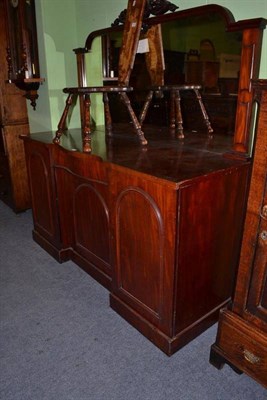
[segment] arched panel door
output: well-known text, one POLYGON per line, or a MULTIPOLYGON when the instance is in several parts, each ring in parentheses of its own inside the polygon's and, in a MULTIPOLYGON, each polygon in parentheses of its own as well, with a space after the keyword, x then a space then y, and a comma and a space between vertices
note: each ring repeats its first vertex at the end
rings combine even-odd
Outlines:
POLYGON ((95 187, 88 183, 84 183, 76 187, 73 196, 73 212, 74 234, 74 246, 79 253, 88 258, 92 259, 96 265, 109 267, 110 262, 109 247, 109 214, 107 205, 102 195, 95 187))
MULTIPOLYGON (((59 248, 61 247, 60 233, 59 230, 57 214, 57 208, 56 197, 53 189, 54 185, 54 177, 51 172, 50 159, 50 151, 45 147, 39 146, 38 143, 34 143, 27 151, 27 165, 29 177, 29 182, 31 194, 33 215, 35 232, 37 231, 40 235, 47 239, 52 244, 59 248)), ((29 142, 25 142, 26 149, 29 142)))
POLYGON ((125 295, 137 304, 145 308, 147 312, 159 319, 161 312, 162 292, 163 282, 162 278, 163 272, 163 261, 164 233, 162 217, 160 211, 152 197, 142 190, 138 188, 129 187, 125 189, 120 195, 117 200, 116 212, 117 242, 118 285, 125 295))

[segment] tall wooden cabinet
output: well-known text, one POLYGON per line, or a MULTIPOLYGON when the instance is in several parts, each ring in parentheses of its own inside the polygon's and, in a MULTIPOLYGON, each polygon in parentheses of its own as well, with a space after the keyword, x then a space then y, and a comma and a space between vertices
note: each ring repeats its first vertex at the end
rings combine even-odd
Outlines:
POLYGON ((0 61, 1 65, 0 74, 0 187, 0 199, 12 207, 14 211, 18 212, 31 207, 23 142, 19 138, 20 135, 29 135, 29 130, 28 115, 27 111, 26 98, 30 99, 32 106, 35 108, 37 96, 38 98, 37 90, 41 81, 39 74, 37 39, 35 21, 35 15, 34 0, 29 1, 23 0, 18 1, 4 0, 0 0, 0 61))
POLYGON ((210 362, 220 369, 226 362, 239 371, 246 373, 267 388, 267 80, 261 80, 254 83, 255 99, 258 105, 258 118, 254 159, 243 239, 235 292, 232 307, 221 312, 216 342, 212 347, 210 362))
POLYGON ((26 101, 23 91, 17 88, 15 84, 7 82, 8 76, 8 68, 6 60, 7 52, 6 53, 7 43, 7 31, 5 13, 5 7, 4 0, 0 0, 0 13, 1 17, 0 30, 0 58, 1 62, 0 77, 0 125, 1 129, 0 140, 0 199, 9 205, 17 212, 21 211, 30 207, 30 196, 28 186, 27 174, 23 142, 18 138, 21 134, 25 135, 29 134, 29 128, 26 101))

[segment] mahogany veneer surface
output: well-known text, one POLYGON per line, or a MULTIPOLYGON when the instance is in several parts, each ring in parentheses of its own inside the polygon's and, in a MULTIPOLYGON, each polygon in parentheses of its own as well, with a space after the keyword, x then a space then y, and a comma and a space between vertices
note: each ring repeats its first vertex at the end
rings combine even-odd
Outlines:
MULTIPOLYGON (((183 140, 174 138, 170 135, 167 128, 162 127, 146 126, 146 135, 149 141, 148 146, 141 146, 138 141, 133 129, 129 129, 130 124, 116 124, 114 131, 113 138, 105 139, 104 127, 100 127, 96 131, 92 133, 92 157, 96 156, 101 157, 102 161, 111 163, 132 169, 138 172, 147 174, 173 182, 178 182, 231 166, 240 165, 240 162, 222 156, 226 153, 231 151, 233 137, 224 135, 214 135, 213 139, 209 139, 206 133, 186 133, 186 137, 183 140)), ((61 146, 63 149, 82 152, 81 129, 73 129, 66 132, 61 139, 61 146)), ((52 145, 52 140, 54 137, 54 132, 45 132, 39 133, 31 134, 30 139, 52 145)))
POLYGON ((70 131, 62 137, 61 145, 52 144, 53 135, 47 132, 24 137, 28 171, 32 197, 34 223, 33 238, 60 262, 70 258, 111 291, 110 299, 112 307, 169 356, 191 340, 217 320, 219 309, 230 300, 239 252, 250 163, 225 157, 225 153, 231 149, 232 137, 215 135, 209 140, 205 134, 186 133, 184 140, 175 139, 164 129, 148 126, 145 133, 149 143, 147 147, 140 146, 137 138, 128 125, 117 125, 114 130, 113 138, 106 140, 104 130, 99 130, 92 135, 92 155, 81 153, 81 130, 70 131))

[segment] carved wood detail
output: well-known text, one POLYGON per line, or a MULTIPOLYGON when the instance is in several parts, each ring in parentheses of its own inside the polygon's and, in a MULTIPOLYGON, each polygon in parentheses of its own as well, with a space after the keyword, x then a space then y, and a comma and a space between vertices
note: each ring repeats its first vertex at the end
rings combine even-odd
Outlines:
MULTIPOLYGON (((179 7, 167 0, 148 0, 146 5, 145 7, 144 18, 147 18, 152 15, 155 16, 159 16, 164 14, 170 11, 172 12, 176 11, 179 7)), ((125 9, 124 9, 115 20, 111 25, 112 26, 117 26, 121 24, 124 24, 127 10, 125 9)))

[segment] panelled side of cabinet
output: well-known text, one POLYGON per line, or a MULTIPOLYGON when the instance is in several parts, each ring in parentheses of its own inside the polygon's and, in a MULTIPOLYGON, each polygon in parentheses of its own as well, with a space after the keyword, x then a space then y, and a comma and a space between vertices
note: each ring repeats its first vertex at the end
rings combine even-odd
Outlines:
MULTIPOLYGON (((222 305, 230 300, 235 278, 241 241, 241 235, 244 218, 244 211, 247 197, 246 192, 249 176, 249 164, 224 170, 212 175, 181 185, 179 193, 179 208, 177 242, 177 271, 175 313, 174 331, 176 335, 182 334, 186 337, 188 332, 197 320, 215 310, 217 314, 222 305)), ((214 315, 211 315, 211 321, 214 321, 214 315)))

